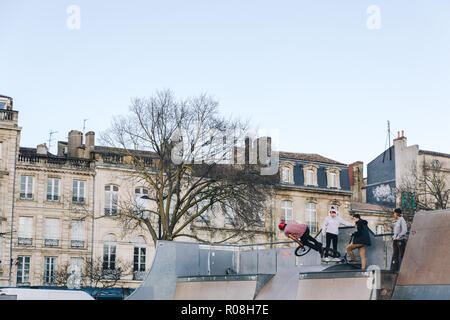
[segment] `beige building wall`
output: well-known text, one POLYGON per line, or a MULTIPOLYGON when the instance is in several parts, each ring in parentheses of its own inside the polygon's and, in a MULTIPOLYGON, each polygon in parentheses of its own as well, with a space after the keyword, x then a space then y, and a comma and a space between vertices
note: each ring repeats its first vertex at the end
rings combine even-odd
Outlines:
MULTIPOLYGON (((284 189, 280 187, 277 191, 273 209, 276 214, 276 225, 283 219, 282 201, 287 200, 292 201, 293 215, 293 220, 299 223, 308 223, 307 210, 307 203, 311 202, 316 204, 317 223, 316 224, 316 232, 310 232, 313 236, 321 229, 325 219, 328 215, 330 206, 338 207, 339 216, 347 221, 352 222, 351 216, 349 213, 351 198, 351 194, 347 193, 345 194, 330 192, 329 193, 317 191, 313 192, 309 192, 298 190, 294 190, 284 189)), ((285 236, 283 232, 276 228, 276 241, 284 241, 288 240, 285 236)))
POLYGON ((6 109, 0 109, 0 262, 0 285, 6 286, 8 285, 10 270, 10 246, 11 238, 15 235, 11 233, 11 226, 10 222, 13 204, 13 193, 14 177, 15 159, 20 143, 20 134, 22 128, 18 126, 18 112, 12 109, 12 99, 4 96, 0 96, 0 100, 4 105, 6 109))
MULTIPOLYGON (((14 219, 14 228, 13 257, 17 261, 18 256, 30 256, 30 286, 43 285, 44 267, 44 257, 56 257, 56 268, 70 262, 70 258, 85 258, 90 256, 92 241, 93 179, 93 170, 88 170, 81 172, 70 167, 70 162, 63 165, 56 165, 51 169, 47 163, 29 163, 23 158, 18 161, 16 177, 16 183, 14 219), (32 241, 31 245, 19 243, 18 237, 20 217, 31 217, 33 222, 32 229, 32 241), (47 218, 59 219, 59 243, 55 246, 47 245, 45 239, 46 232, 45 227, 47 218), (71 241, 71 228, 72 220, 84 220, 84 247, 73 247, 71 241), (85 181, 85 204, 77 204, 72 202, 72 187, 74 179, 85 181), (25 200, 20 198, 20 182, 21 176, 33 176, 33 199, 25 200), (47 181, 48 177, 60 179, 59 186, 59 201, 47 201, 47 181)), ((16 286, 17 266, 14 266, 12 277, 12 284, 16 286)))

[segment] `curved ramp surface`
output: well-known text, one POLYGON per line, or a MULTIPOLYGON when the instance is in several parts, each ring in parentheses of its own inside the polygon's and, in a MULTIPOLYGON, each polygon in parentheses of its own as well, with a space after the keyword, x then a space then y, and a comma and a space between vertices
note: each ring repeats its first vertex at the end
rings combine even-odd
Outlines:
POLYGON ((420 212, 415 214, 405 252, 398 277, 397 284, 394 292, 393 299, 450 299, 450 210, 420 212))
POLYGON ((297 295, 299 274, 300 272, 319 271, 323 271, 326 267, 319 265, 317 266, 311 266, 305 267, 284 269, 277 272, 277 274, 265 284, 256 296, 254 300, 295 300, 297 295))
POLYGON ((257 288, 257 276, 237 276, 230 279, 221 279, 217 277, 182 278, 178 280, 174 297, 174 300, 249 300, 253 299, 257 288))

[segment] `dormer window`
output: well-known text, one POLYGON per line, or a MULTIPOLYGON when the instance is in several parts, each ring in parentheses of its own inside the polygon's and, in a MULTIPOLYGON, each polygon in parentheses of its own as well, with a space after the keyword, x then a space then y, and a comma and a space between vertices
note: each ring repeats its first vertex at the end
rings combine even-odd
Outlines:
POLYGON ((326 169, 327 181, 327 188, 340 189, 341 189, 339 176, 340 178, 340 173, 341 169, 337 167, 330 167, 326 169))
POLYGON ((304 182, 305 186, 313 186, 317 187, 318 185, 317 178, 317 174, 318 166, 313 164, 307 164, 303 166, 304 178, 304 182))
POLYGON ((283 167, 282 170, 282 182, 285 183, 290 183, 290 169, 287 167, 283 167))
POLYGON ((310 169, 309 168, 306 172, 306 184, 309 185, 313 185, 314 183, 314 171, 310 169))
POLYGON ((329 173, 330 182, 328 183, 330 183, 330 187, 333 188, 337 188, 337 176, 335 172, 330 172, 332 173, 329 173))
POLYGON ((284 162, 280 164, 280 172, 281 170, 280 182, 284 184, 293 184, 294 182, 293 170, 295 165, 293 162, 284 162))

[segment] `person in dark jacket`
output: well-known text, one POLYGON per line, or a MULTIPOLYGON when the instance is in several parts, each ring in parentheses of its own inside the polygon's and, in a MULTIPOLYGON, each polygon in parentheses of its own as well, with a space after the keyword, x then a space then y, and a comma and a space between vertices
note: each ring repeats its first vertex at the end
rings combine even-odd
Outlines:
POLYGON ((364 269, 366 268, 366 247, 371 245, 370 239, 369 230, 367 226, 368 222, 365 220, 361 219, 359 214, 355 214, 353 217, 357 230, 352 234, 353 238, 353 243, 348 245, 346 248, 347 253, 351 259, 348 263, 352 263, 356 262, 353 250, 358 249, 361 260, 361 268, 364 269))

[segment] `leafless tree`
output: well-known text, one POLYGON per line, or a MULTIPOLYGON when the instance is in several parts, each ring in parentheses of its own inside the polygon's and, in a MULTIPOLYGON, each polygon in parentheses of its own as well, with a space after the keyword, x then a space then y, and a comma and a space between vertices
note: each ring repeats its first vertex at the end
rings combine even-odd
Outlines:
POLYGON ((116 259, 114 268, 110 269, 104 268, 102 257, 98 257, 93 259, 89 258, 85 260, 83 269, 82 276, 83 285, 91 291, 90 293, 95 299, 106 289, 116 287, 120 280, 121 280, 126 276, 131 274, 132 270, 132 264, 123 261, 119 259, 116 259))
POLYGON ((413 215, 416 211, 445 209, 449 206, 450 186, 450 170, 444 168, 438 160, 424 160, 419 165, 411 164, 406 175, 402 177, 399 187, 397 189, 397 193, 401 198, 402 209, 410 215, 413 215))
POLYGON ((248 122, 224 118, 218 114, 218 102, 206 95, 202 95, 178 101, 170 90, 158 92, 150 98, 137 98, 132 101, 129 115, 115 118, 110 129, 103 133, 102 140, 105 144, 116 147, 115 152, 128 158, 134 172, 136 184, 144 185, 148 191, 146 204, 139 199, 135 201, 121 201, 117 214, 126 229, 145 227, 151 236, 155 245, 161 231, 161 240, 172 240, 179 237, 191 237, 199 241, 212 242, 211 230, 220 233, 221 238, 218 242, 239 238, 254 237, 254 232, 264 224, 264 216, 271 193, 276 174, 262 175, 260 169, 269 163, 268 156, 261 148, 262 144, 257 144, 258 158, 256 162, 249 150, 255 146, 251 139, 244 140, 248 135, 248 122), (217 218, 226 216, 229 227, 225 228, 217 227, 217 218), (200 236, 201 229, 198 225, 208 228, 209 240, 200 236))

